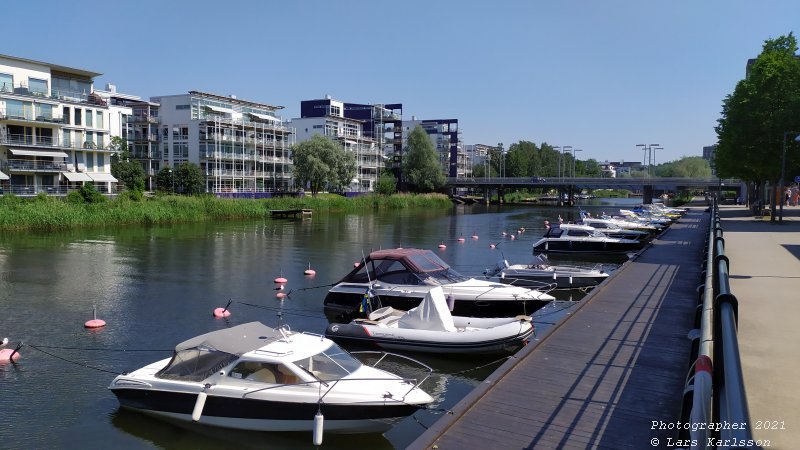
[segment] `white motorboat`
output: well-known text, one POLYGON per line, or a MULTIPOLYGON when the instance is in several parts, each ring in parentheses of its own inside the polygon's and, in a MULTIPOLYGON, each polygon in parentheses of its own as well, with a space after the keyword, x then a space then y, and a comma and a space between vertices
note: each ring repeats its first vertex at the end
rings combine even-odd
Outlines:
MULTIPOLYGON (((286 328, 272 329, 257 321, 200 335, 177 345, 173 356, 115 378, 108 388, 118 397, 121 406, 164 419, 246 430, 275 431, 313 431, 317 412, 323 414, 325 431, 352 433, 385 431, 395 422, 433 402, 432 398, 418 387, 422 381, 406 379, 372 366, 366 366, 324 336, 292 332, 286 328)), ((430 368, 419 362, 403 357, 420 365, 430 374, 430 368)))
POLYGON ((508 261, 504 259, 499 261, 495 267, 488 272, 488 274, 499 278, 501 282, 518 286, 537 285, 544 283, 554 283, 558 289, 578 288, 598 285, 610 275, 602 270, 602 265, 598 264, 591 268, 565 265, 551 265, 545 254, 534 255, 534 261, 529 264, 519 264, 509 265, 508 261))
POLYGON ((366 293, 370 294, 371 310, 386 306, 405 311, 417 306, 433 287, 441 286, 446 296, 452 296, 454 301, 453 315, 472 317, 513 317, 519 315, 528 315, 555 299, 543 289, 532 289, 504 284, 499 282, 466 277, 455 271, 430 250, 416 249, 391 249, 372 252, 354 269, 329 291, 324 300, 326 314, 331 321, 348 323, 364 308, 362 304, 366 293))
POLYGON ((604 234, 610 237, 641 240, 648 238, 650 234, 648 232, 631 228, 623 228, 618 224, 606 219, 593 218, 586 216, 581 211, 581 219, 580 224, 592 227, 604 234))
POLYGON ((532 245, 534 253, 556 253, 579 254, 607 254, 635 252, 642 248, 643 241, 609 237, 594 228, 583 225, 567 224, 560 224, 548 228, 542 238, 532 245))
POLYGON ((380 348, 410 351, 449 354, 501 353, 517 351, 535 331, 530 316, 520 316, 513 318, 481 318, 454 316, 449 311, 442 287, 436 287, 430 290, 418 306, 408 311, 397 310, 391 307, 383 307, 369 314, 366 319, 356 319, 348 324, 332 324, 327 327, 326 337, 340 343, 376 346, 380 348))

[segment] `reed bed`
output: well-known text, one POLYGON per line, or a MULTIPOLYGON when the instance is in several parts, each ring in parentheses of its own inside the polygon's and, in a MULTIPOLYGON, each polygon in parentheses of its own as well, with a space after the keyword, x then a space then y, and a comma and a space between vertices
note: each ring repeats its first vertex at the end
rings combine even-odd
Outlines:
POLYGON ((262 200, 242 199, 222 199, 207 195, 188 197, 169 195, 160 195, 135 201, 123 195, 109 201, 96 204, 70 203, 61 198, 41 196, 30 199, 24 199, 9 195, 0 196, 0 231, 45 230, 60 230, 81 227, 91 227, 111 225, 147 225, 224 220, 259 219, 268 217, 270 209, 311 209, 317 212, 362 212, 368 210, 411 208, 450 208, 452 204, 447 196, 439 194, 397 194, 389 196, 370 195, 350 198, 329 194, 321 194, 316 197, 266 199, 262 200))

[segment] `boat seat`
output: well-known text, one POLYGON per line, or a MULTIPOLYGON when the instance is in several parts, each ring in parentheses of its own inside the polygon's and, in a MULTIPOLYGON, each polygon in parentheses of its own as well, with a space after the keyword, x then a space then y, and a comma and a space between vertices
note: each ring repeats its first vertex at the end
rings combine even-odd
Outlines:
POLYGON ((265 383, 276 384, 276 377, 272 370, 267 368, 263 368, 258 370, 247 376, 246 380, 256 381, 265 383))
POLYGON ((405 313, 402 311, 396 310, 390 306, 386 306, 378 309, 369 314, 368 317, 369 320, 378 321, 391 316, 398 317, 402 316, 405 313))

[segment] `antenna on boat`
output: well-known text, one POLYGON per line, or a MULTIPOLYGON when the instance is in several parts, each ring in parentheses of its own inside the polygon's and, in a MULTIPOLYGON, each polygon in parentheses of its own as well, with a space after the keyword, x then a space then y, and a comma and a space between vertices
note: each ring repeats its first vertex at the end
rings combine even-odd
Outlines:
MULTIPOLYGON (((371 278, 369 274, 369 269, 363 250, 362 251, 362 260, 364 264, 365 272, 368 279, 368 287, 366 292, 362 301, 362 308, 365 310, 369 308, 370 312, 364 311, 367 315, 372 311, 371 299, 370 301, 373 284, 371 278), (363 307, 363 303, 366 303, 366 307, 363 307)), ((380 298, 376 295, 378 299, 379 304, 381 304, 380 298)))

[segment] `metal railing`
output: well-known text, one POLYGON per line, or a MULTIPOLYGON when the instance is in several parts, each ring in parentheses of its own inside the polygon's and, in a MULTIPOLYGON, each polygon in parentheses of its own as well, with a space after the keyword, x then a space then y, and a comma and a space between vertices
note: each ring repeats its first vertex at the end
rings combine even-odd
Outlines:
MULTIPOLYGON (((80 189, 80 185, 75 186, 63 185, 20 185, 0 186, 0 195, 11 194, 22 197, 35 196, 40 193, 56 196, 63 196, 72 191, 76 191, 80 189)), ((107 190, 105 181, 96 184, 101 194, 108 195, 117 193, 116 185, 112 183, 112 188, 110 194, 107 190)))
POLYGON ((699 295, 692 351, 692 363, 685 385, 681 423, 686 425, 678 430, 678 438, 691 442, 691 449, 717 449, 715 442, 734 442, 738 445, 724 447, 732 449, 754 449, 749 412, 742 371, 737 335, 738 313, 738 301, 730 290, 729 277, 730 262, 723 252, 725 246, 717 202, 711 206, 711 218, 705 255, 705 269, 703 273, 703 284, 698 287, 699 295))

